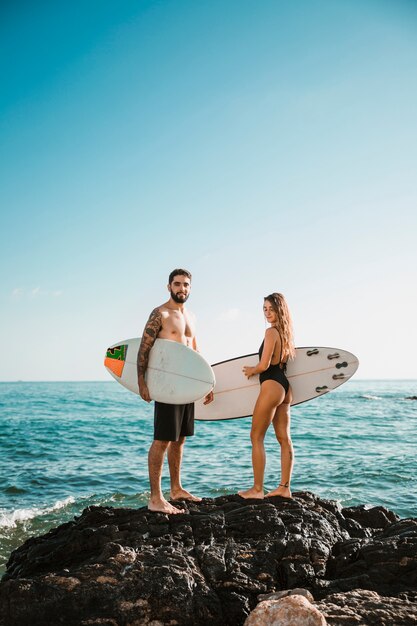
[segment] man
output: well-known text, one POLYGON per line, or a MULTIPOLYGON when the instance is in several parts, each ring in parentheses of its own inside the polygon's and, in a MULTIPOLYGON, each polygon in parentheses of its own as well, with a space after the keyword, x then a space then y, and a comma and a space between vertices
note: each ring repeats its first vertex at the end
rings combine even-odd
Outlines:
MULTIPOLYGON (((161 479, 164 457, 167 450, 171 484, 170 493, 172 501, 181 498, 199 502, 201 498, 194 496, 182 487, 180 474, 183 449, 186 437, 194 435, 194 403, 183 405, 174 405, 155 402, 154 415, 154 440, 149 451, 148 460, 151 494, 148 504, 150 510, 173 514, 181 512, 164 498, 161 488, 161 479)), ((169 339, 184 344, 197 351, 194 316, 184 307, 191 289, 191 274, 185 269, 174 269, 169 276, 168 289, 170 296, 168 301, 153 310, 145 326, 138 354, 137 364, 139 392, 143 400, 150 402, 151 398, 145 381, 145 377, 150 351, 157 338, 169 339)), ((207 404, 213 400, 213 391, 206 396, 204 403, 207 404)))

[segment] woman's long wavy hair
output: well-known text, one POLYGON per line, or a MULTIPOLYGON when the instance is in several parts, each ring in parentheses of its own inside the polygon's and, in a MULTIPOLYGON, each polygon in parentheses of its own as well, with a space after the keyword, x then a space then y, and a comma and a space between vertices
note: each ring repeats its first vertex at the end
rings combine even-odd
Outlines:
POLYGON ((295 356, 295 350, 293 332, 292 321, 289 309, 287 303, 283 294, 274 292, 263 299, 269 302, 277 316, 277 320, 274 325, 277 329, 280 335, 282 344, 282 353, 281 360, 285 362, 294 358, 295 356))

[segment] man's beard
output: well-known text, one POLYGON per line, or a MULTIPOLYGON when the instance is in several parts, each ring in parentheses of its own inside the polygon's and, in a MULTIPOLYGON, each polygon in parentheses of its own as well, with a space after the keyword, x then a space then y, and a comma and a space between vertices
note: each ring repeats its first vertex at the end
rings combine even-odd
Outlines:
POLYGON ((184 294, 180 296, 171 291, 171 298, 172 298, 174 302, 178 303, 182 303, 181 304, 186 302, 188 298, 188 295, 184 294))

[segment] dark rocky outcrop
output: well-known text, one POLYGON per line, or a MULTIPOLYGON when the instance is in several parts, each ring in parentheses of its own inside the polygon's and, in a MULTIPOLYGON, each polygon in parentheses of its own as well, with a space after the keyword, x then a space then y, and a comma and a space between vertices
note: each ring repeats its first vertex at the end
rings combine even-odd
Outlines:
POLYGON ((303 491, 290 500, 272 498, 261 501, 243 500, 238 496, 226 496, 197 503, 181 503, 185 513, 173 516, 149 512, 145 507, 138 510, 90 507, 75 521, 64 524, 41 537, 30 539, 12 554, 0 587, 0 623, 4 626, 78 626, 201 625, 240 625, 257 604, 259 595, 301 586, 312 593, 329 624, 371 624, 384 622, 366 621, 375 611, 372 606, 379 604, 404 616, 396 624, 417 624, 417 615, 414 602, 417 596, 417 519, 401 520, 392 512, 382 507, 342 507, 336 502, 319 498, 303 491), (362 618, 352 621, 355 611, 362 618))

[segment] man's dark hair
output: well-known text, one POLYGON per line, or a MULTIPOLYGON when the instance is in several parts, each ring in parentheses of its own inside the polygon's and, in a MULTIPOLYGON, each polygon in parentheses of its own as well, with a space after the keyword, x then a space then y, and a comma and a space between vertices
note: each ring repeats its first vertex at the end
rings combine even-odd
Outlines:
POLYGON ((192 276, 191 273, 184 269, 178 268, 179 269, 175 269, 170 273, 169 278, 169 283, 167 284, 171 284, 173 280, 176 275, 181 275, 185 276, 189 278, 191 283, 192 276))

